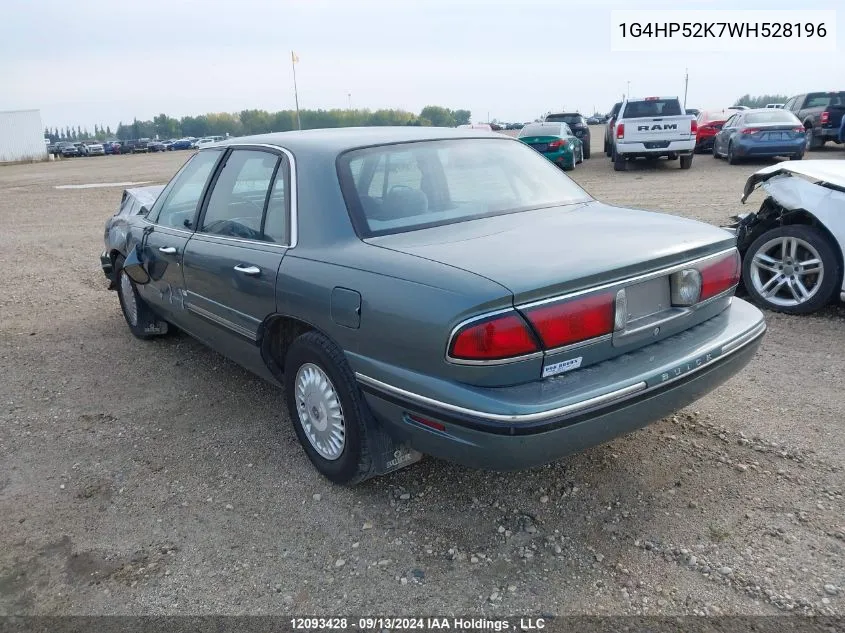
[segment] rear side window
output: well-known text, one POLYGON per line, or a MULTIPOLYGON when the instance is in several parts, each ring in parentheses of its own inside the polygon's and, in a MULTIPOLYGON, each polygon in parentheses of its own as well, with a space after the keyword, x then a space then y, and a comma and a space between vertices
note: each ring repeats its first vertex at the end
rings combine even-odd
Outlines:
POLYGON ((627 103, 621 118, 635 118, 665 116, 677 116, 683 114, 678 99, 655 99, 651 100, 635 101, 627 103))

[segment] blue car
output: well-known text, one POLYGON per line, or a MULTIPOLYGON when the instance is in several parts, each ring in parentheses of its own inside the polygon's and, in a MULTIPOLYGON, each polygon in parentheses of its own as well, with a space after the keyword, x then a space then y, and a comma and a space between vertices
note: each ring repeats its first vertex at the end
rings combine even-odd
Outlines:
POLYGON ((172 144, 166 149, 171 150, 182 150, 191 149, 195 138, 184 138, 173 141, 172 144))
POLYGON ((794 160, 802 160, 806 147, 806 135, 804 126, 796 116, 788 111, 780 109, 751 109, 737 112, 726 121, 721 130, 714 138, 713 153, 714 158, 726 158, 729 164, 737 164, 741 159, 752 158, 786 156, 794 160))

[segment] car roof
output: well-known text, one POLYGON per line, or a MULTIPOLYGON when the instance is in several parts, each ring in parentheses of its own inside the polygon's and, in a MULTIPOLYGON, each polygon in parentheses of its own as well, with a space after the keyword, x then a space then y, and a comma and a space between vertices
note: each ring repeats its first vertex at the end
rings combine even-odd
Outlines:
POLYGON ((712 121, 725 121, 736 113, 736 111, 720 110, 705 110, 700 113, 701 120, 712 121))
POLYGON ((581 113, 577 112, 551 112, 546 115, 547 116, 582 116, 581 113))
POLYGON ((233 138, 214 143, 214 147, 224 147, 232 145, 270 145, 287 149, 295 153, 300 150, 305 151, 330 152, 337 154, 352 149, 376 145, 429 140, 444 140, 462 138, 492 138, 508 140, 510 137, 486 130, 412 126, 375 126, 370 127, 327 128, 273 133, 233 138))

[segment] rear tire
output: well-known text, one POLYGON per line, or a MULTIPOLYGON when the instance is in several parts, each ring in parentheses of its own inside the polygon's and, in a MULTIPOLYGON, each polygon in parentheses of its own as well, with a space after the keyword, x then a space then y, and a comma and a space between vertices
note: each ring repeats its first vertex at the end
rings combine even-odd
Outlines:
POLYGON ((680 169, 686 170, 690 168, 692 164, 693 160, 693 154, 680 156, 680 169))
POLYGON ((582 143, 582 160, 586 159, 590 159, 591 155, 591 139, 589 135, 584 143, 582 143))
POLYGON ((806 141, 808 150, 817 150, 823 147, 825 142, 824 138, 818 136, 814 131, 813 126, 808 126, 810 127, 805 127, 806 141))
POLYGON ((804 153, 802 152, 791 156, 790 159, 791 160, 802 160, 804 156, 804 153))
POLYGON ((733 144, 729 143, 727 151, 727 156, 726 154, 727 162, 731 165, 735 165, 739 163, 739 160, 734 153, 733 144))
POLYGON ((321 474, 334 483, 342 485, 353 485, 370 477, 373 469, 371 454, 373 424, 371 414, 361 393, 353 373, 340 349, 322 333, 310 331, 298 337, 289 347, 285 360, 284 386, 289 415, 298 439, 310 461, 321 474), (329 423, 334 430, 329 432, 329 423))
POLYGON ((614 171, 626 171, 627 167, 627 162, 624 156, 619 154, 614 147, 612 154, 612 156, 614 171))

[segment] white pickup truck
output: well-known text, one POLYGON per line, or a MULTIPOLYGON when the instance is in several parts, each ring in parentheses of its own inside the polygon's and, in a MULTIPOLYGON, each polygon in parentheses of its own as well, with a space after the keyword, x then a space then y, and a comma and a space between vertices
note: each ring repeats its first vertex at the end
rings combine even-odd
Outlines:
POLYGON ((685 114, 677 97, 648 97, 636 99, 627 99, 623 101, 618 116, 614 125, 611 157, 616 171, 625 171, 628 161, 637 158, 653 158, 666 157, 671 160, 680 159, 680 169, 689 169, 692 163, 697 131, 697 122, 694 116, 685 114))

